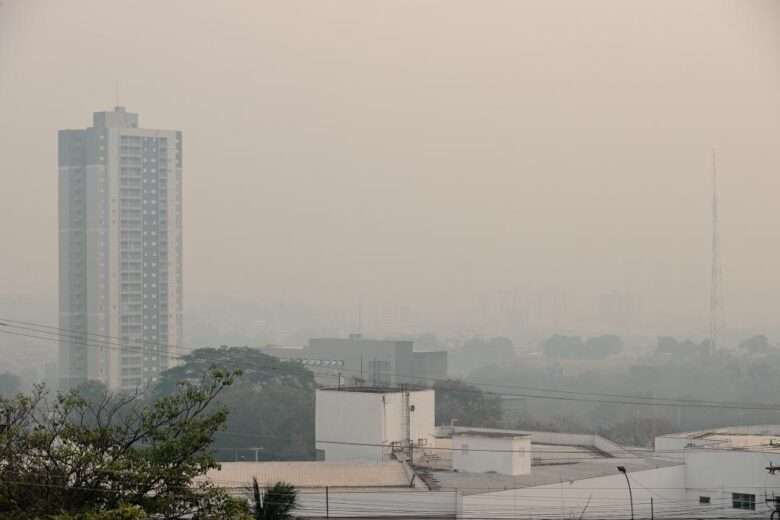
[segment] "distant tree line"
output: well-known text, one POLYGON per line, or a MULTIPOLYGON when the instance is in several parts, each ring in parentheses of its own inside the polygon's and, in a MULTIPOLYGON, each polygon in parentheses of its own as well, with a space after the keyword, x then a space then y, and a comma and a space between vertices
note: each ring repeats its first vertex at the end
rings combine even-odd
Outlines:
POLYGON ((556 334, 544 340, 541 345, 542 350, 546 357, 561 359, 590 360, 598 360, 603 359, 621 352, 623 348, 623 342, 620 337, 613 335, 605 335, 589 338, 585 341, 579 336, 568 336, 556 334))
MULTIPOLYGON (((708 342, 660 336, 652 352, 640 358, 619 358, 607 364, 557 364, 558 359, 594 359, 592 352, 581 354, 588 342, 572 340, 570 336, 554 336, 543 343, 553 354, 540 363, 493 367, 472 371, 464 381, 476 385, 485 382, 495 385, 506 385, 506 392, 512 392, 512 386, 538 389, 534 392, 541 395, 560 395, 552 391, 564 389, 575 400, 531 399, 511 401, 513 408, 504 407, 501 424, 511 428, 599 433, 617 442, 629 445, 650 446, 655 436, 674 431, 692 431, 722 426, 780 423, 780 411, 751 409, 750 404, 776 403, 776 386, 780 376, 780 348, 773 346, 766 336, 756 335, 739 342, 734 349, 710 352, 708 342), (747 403, 746 406, 718 407, 635 405, 634 397, 747 403), (566 357, 571 351, 581 353, 578 358, 566 357)), ((609 339, 599 352, 615 352, 618 342, 609 339)))

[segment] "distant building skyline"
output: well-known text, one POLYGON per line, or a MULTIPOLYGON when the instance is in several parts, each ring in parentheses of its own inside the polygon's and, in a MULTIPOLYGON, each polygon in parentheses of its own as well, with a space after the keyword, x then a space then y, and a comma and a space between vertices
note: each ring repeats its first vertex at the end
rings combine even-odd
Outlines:
POLYGON ((93 126, 83 130, 60 130, 59 135, 59 324, 65 335, 59 345, 59 375, 61 388, 70 388, 88 380, 101 381, 112 389, 131 389, 156 382, 158 374, 170 365, 169 345, 180 344, 182 337, 182 134, 178 131, 139 128, 139 116, 118 106, 112 111, 93 113, 93 126))
POLYGON ((412 340, 395 340, 366 338, 359 334, 352 334, 347 338, 311 338, 306 347, 260 347, 261 352, 286 361, 292 361, 300 363, 314 372, 317 382, 324 385, 359 384, 367 384, 371 386, 382 386, 406 384, 432 386, 435 381, 447 379, 448 351, 415 351, 412 340))

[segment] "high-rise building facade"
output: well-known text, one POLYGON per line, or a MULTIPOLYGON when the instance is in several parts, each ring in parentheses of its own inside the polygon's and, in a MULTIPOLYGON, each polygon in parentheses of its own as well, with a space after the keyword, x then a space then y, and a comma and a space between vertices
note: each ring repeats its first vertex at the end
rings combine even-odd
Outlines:
POLYGON ((67 389, 88 380, 99 380, 112 389, 133 389, 154 383, 161 371, 169 367, 174 346, 182 339, 182 134, 177 131, 138 128, 138 115, 117 106, 114 111, 94 113, 92 128, 59 131, 59 319, 62 337, 59 353, 60 386, 67 389))

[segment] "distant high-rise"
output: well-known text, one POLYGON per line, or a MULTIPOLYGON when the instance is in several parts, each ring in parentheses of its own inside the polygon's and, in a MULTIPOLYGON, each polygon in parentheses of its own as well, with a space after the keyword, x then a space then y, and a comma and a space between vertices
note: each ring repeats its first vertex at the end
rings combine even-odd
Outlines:
POLYGON ((131 389, 155 382, 160 371, 169 367, 170 345, 180 343, 182 334, 182 133, 177 131, 138 128, 138 115, 117 106, 114 111, 94 113, 92 127, 82 130, 63 130, 59 132, 59 319, 62 337, 59 353, 60 385, 66 389, 88 380, 103 381, 110 389, 131 389))

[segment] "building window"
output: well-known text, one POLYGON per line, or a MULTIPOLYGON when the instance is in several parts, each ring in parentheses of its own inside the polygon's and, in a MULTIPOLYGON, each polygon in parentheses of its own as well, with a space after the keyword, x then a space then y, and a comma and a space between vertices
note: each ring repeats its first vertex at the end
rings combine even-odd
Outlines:
POLYGON ((738 509, 751 510, 755 510, 755 494, 732 493, 732 504, 733 508, 738 509))
POLYGON ((699 503, 702 504, 710 504, 711 502, 711 500, 709 496, 700 496, 699 499, 699 503))

